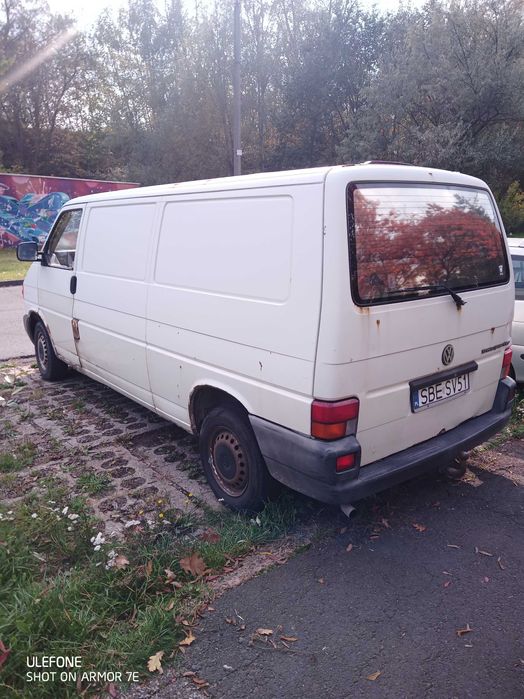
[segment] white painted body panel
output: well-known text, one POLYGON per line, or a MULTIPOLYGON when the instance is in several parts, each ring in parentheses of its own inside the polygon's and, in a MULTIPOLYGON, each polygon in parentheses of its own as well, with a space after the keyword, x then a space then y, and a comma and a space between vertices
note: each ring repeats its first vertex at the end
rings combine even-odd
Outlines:
MULTIPOLYGON (((216 386, 238 399, 250 413, 293 430, 309 435, 312 398, 333 400, 356 396, 361 400, 357 437, 361 444, 363 465, 430 438, 491 409, 501 369, 503 347, 484 354, 481 350, 508 342, 512 315, 512 283, 462 294, 467 303, 459 312, 449 295, 365 308, 354 306, 350 291, 345 194, 348 182, 373 181, 443 182, 487 188, 480 180, 455 173, 407 167, 365 165, 265 174, 122 191, 75 199, 66 206, 85 206, 75 270, 78 280, 77 295, 54 304, 58 336, 57 353, 69 362, 66 323, 73 316, 79 320, 80 340, 77 345, 82 371, 132 397, 189 430, 189 400, 196 386, 216 386), (475 360, 480 367, 472 375, 469 393, 414 415, 410 410, 409 381, 442 370, 441 350, 450 341, 455 347, 454 366, 475 360)), ((47 314, 59 282, 41 277, 42 267, 38 276, 39 309, 47 314)))

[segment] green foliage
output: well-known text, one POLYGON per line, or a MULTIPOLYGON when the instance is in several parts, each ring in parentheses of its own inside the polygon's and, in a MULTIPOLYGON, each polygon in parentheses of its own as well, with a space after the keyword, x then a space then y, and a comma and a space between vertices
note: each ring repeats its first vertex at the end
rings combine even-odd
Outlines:
MULTIPOLYGON (((496 191, 505 191, 512 181, 524 178, 524 23, 520 0, 433 0, 418 10, 408 6, 385 15, 346 0, 298 0, 288 1, 242 0, 242 123, 244 172, 376 159, 389 159, 466 171, 487 179, 496 191)), ((131 0, 126 8, 102 13, 92 33, 81 32, 5 91, 0 102, 0 149, 5 167, 48 174, 134 180, 146 184, 195 179, 232 174, 232 3, 228 0, 193 5, 177 0, 163 5, 151 0, 131 0)), ((72 25, 68 19, 46 11, 43 0, 6 0, 0 12, 0 81, 72 25)))
POLYGON ((521 188, 519 182, 513 181, 510 185, 499 203, 500 212, 502 216, 507 234, 521 237, 524 233, 524 193, 521 188))

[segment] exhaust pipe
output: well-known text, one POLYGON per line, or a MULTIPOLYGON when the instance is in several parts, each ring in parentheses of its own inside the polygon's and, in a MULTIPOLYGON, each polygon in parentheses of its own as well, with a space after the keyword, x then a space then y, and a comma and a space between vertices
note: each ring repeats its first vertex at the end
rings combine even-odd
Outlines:
POLYGON ((341 505, 340 508, 344 515, 348 518, 352 518, 353 514, 356 512, 356 508, 353 505, 349 504, 344 504, 346 505, 341 505))

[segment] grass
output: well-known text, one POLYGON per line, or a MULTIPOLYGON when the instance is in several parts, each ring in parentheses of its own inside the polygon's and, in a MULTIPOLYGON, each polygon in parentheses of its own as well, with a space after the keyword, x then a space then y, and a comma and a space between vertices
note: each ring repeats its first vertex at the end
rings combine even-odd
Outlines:
MULTIPOLYGON (((124 541, 108 540, 97 551, 91 540, 97 534, 99 526, 83 499, 69 500, 63 489, 51 487, 44 496, 30 496, 16 506, 0 507, 0 638, 10 652, 0 674, 0 696, 28 699, 78 697, 78 688, 74 682, 62 683, 59 676, 47 683, 26 683, 26 656, 41 655, 82 656, 82 672, 103 671, 139 672, 142 679, 146 676, 148 657, 164 650, 164 664, 179 653, 178 643, 186 636, 182 620, 191 623, 208 594, 204 576, 196 577, 182 568, 180 560, 192 553, 199 553, 209 570, 216 573, 233 559, 250 551, 254 545, 263 543, 283 534, 294 523, 295 511, 290 502, 272 503, 255 520, 233 514, 208 512, 202 522, 164 508, 164 524, 152 529, 145 525, 126 532, 124 541), (122 567, 107 565, 118 553, 122 567)), ((97 692, 103 687, 89 686, 84 682, 81 688, 84 697, 97 692)))
POLYGON ((517 391, 514 402, 511 420, 505 428, 492 439, 487 442, 483 447, 489 449, 498 447, 510 439, 515 439, 524 438, 524 388, 520 387, 517 391))
POLYGON ((3 249, 0 249, 0 281, 12 281, 24 279, 27 271, 31 263, 22 263, 17 260, 15 248, 7 248, 3 249))
POLYGON ((77 480, 77 483, 81 490, 92 496, 99 494, 108 489, 111 484, 111 477, 104 473, 86 472, 80 475, 77 480))
POLYGON ((0 473, 6 473, 20 471, 32 464, 36 454, 36 446, 30 441, 17 445, 13 451, 5 452, 0 452, 0 473))

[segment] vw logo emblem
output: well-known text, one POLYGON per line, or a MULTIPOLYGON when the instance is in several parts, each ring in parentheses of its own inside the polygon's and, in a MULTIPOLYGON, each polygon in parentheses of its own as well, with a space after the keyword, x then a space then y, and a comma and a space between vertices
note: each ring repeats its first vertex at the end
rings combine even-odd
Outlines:
POLYGON ((454 350, 453 345, 450 344, 446 345, 442 353, 442 363, 447 366, 448 365, 453 361, 454 355, 454 350))

